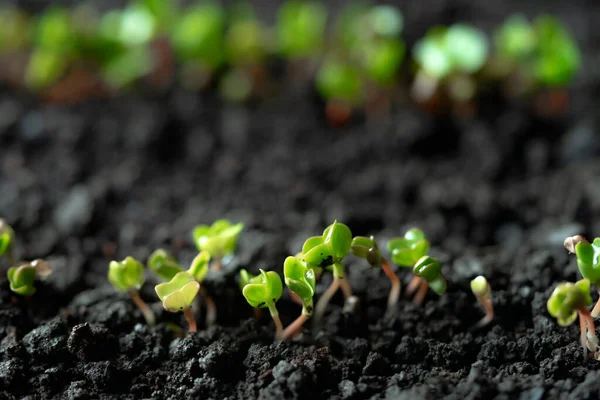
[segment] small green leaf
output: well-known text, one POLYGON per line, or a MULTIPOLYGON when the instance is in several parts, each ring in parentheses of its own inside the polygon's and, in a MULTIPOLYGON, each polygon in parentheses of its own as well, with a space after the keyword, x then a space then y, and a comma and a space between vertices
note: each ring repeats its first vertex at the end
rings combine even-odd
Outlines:
POLYGON ((145 281, 143 265, 138 261, 132 257, 128 256, 122 262, 111 261, 109 265, 108 279, 115 288, 122 291, 127 291, 132 289, 139 290, 145 281))
POLYGON ((247 301, 252 307, 265 308, 278 301, 281 296, 283 290, 283 286, 279 275, 273 271, 264 272, 261 268, 260 275, 250 280, 250 282, 243 287, 242 292, 247 301))
POLYGON ((565 282, 558 285, 553 292, 547 303, 547 307, 549 314, 557 319, 559 325, 564 326, 572 324, 576 318, 578 309, 587 307, 592 304, 592 299, 590 293, 590 282, 586 279, 578 281, 574 284, 565 282))
POLYGON ((445 294, 447 287, 447 283, 444 277, 440 275, 438 277, 433 280, 429 282, 429 287, 437 294, 441 296, 441 295, 445 294))
POLYGON ((185 271, 177 274, 168 282, 163 283, 156 286, 155 290, 159 298, 163 302, 163 306, 167 311, 176 312, 191 307, 191 303, 199 291, 200 285, 194 278, 192 275, 185 271))
POLYGON ((336 262, 340 261, 349 253, 352 241, 352 234, 349 228, 344 224, 334 221, 334 223, 327 227, 323 232, 324 242, 330 244, 331 248, 331 252, 336 262))
POLYGON ((398 265, 404 267, 413 267, 417 261, 427 254, 430 246, 423 233, 420 229, 412 228, 401 238, 394 238, 388 242, 388 250, 392 255, 392 261, 398 265))
POLYGON ((0 219, 0 256, 4 255, 12 249, 12 244, 14 240, 14 235, 15 237, 14 231, 10 225, 4 219, 0 219))
POLYGON ((240 289, 242 289, 254 279, 256 278, 256 276, 249 274, 247 270, 243 269, 241 269, 239 275, 239 285, 240 289))
POLYGON ((323 243, 314 247, 310 250, 306 252, 303 252, 302 258, 307 264, 317 266, 323 268, 331 265, 335 262, 332 254, 331 247, 328 243, 323 243))
POLYGON ((285 282, 289 289, 305 301, 313 298, 315 291, 316 279, 315 274, 312 268, 308 267, 298 259, 289 255, 284 262, 284 274, 285 282))
POLYGON ((487 279, 483 276, 479 276, 472 280, 471 279, 470 286, 472 291, 474 295, 479 296, 485 296, 489 291, 489 285, 487 279))
POLYGON ((209 270, 209 265, 211 257, 207 251, 202 251, 195 257, 190 266, 187 272, 194 277, 196 281, 201 283, 205 278, 209 270))
POLYGON ((536 34, 532 26, 525 16, 521 14, 516 14, 511 16, 506 20, 501 28, 494 37, 496 46, 501 56, 513 60, 521 61, 531 56, 535 50, 537 43, 537 39, 536 34))
POLYGON ((233 224, 227 220, 222 219, 216 221, 210 226, 204 225, 200 225, 194 228, 193 233, 194 240, 199 251, 207 251, 214 259, 221 259, 226 256, 232 254, 236 249, 238 237, 244 227, 243 223, 233 224))
POLYGON ((414 275, 418 276, 426 280, 431 283, 433 281, 437 279, 441 276, 441 266, 440 262, 436 259, 432 257, 428 256, 424 256, 418 261, 413 268, 414 275))
POLYGON ((352 241, 351 250, 354 255, 358 257, 366 259, 368 263, 372 266, 376 267, 381 266, 382 262, 382 257, 377 244, 373 237, 368 238, 366 237, 355 237, 352 241))
POLYGON ((320 2, 315 1, 287 0, 278 10, 276 28, 279 48, 281 53, 288 58, 294 59, 308 57, 315 55, 321 50, 324 42, 324 36, 327 20, 327 8, 320 2))
POLYGON ((36 276, 36 268, 30 264, 24 264, 18 267, 13 267, 9 268, 7 275, 10 285, 10 289, 14 292, 20 295, 27 296, 33 295, 36 291, 34 284, 36 276))
POLYGON ((590 280, 594 284, 600 283, 600 264, 599 260, 600 252, 600 243, 597 237, 592 243, 582 242, 578 243, 575 247, 575 252, 577 259, 577 263, 579 270, 583 277, 590 280))
POLYGON ((148 259, 147 264, 148 268, 162 279, 165 280, 170 280, 178 273, 183 271, 183 268, 178 264, 177 260, 163 249, 158 249, 152 253, 148 259))
POLYGON ((357 105, 361 103, 363 99, 364 82, 362 80, 360 71, 357 66, 345 62, 334 57, 327 57, 323 62, 317 72, 316 79, 316 85, 319 92, 322 97, 327 100, 336 100, 348 103, 350 105, 357 105))
POLYGON ((488 42, 484 33, 478 29, 468 25, 459 23, 451 26, 447 32, 445 40, 446 51, 451 59, 454 69, 467 73, 473 73, 481 69, 487 60, 488 54, 488 42))
POLYGON ((369 24, 377 35, 385 37, 397 37, 402 31, 404 23, 402 14, 396 7, 389 5, 378 5, 373 7, 368 14, 369 24))

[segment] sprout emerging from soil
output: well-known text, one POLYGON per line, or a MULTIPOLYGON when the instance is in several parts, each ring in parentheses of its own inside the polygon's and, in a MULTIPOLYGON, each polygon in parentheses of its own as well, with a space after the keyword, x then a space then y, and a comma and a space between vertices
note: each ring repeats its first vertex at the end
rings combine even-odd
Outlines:
POLYGON ((327 20, 327 9, 321 2, 315 1, 287 0, 278 10, 276 28, 279 52, 287 58, 296 59, 301 59, 313 57, 319 54, 322 48, 324 41, 323 37, 325 32, 327 20))
POLYGON ((109 265, 108 279, 117 290, 129 292, 132 299, 143 315, 146 321, 149 326, 154 326, 155 322, 155 317, 152 311, 140 296, 139 292, 145 280, 143 265, 138 261, 132 257, 128 256, 122 261, 111 261, 109 265))
POLYGON ((391 283, 391 288, 388 299, 387 310, 387 315, 394 315, 396 309, 398 300, 401 290, 401 281, 392 270, 389 261, 381 255, 376 241, 373 236, 369 237, 356 237, 352 240, 351 251, 357 257, 366 259, 369 264, 373 267, 381 267, 391 283))
POLYGON ((183 271, 183 268, 178 264, 177 260, 163 249, 158 249, 149 256, 147 263, 147 267, 161 279, 165 281, 171 280, 176 274, 183 271))
POLYGON ((482 305, 486 311, 486 315, 478 322, 474 326, 474 330, 485 326, 493 320, 494 316, 494 311, 492 301, 492 293, 491 288, 487 280, 484 276, 478 276, 470 282, 470 286, 473 293, 477 299, 482 305))
POLYGON ((51 273, 51 268, 48 263, 41 259, 37 259, 28 263, 24 263, 18 267, 13 267, 9 268, 7 275, 10 285, 10 289, 15 293, 24 296, 32 296, 36 291, 34 284, 36 277, 45 277, 51 273))
POLYGON ((248 280, 242 288, 242 292, 247 301, 252 307, 259 308, 268 308, 276 327, 275 339, 278 340, 283 338, 283 327, 275 304, 281 296, 283 288, 280 276, 275 272, 271 271, 267 272, 261 269, 258 276, 250 278, 250 275, 246 274, 244 280, 248 277, 248 280))
MULTIPOLYGON (((566 238, 564 242, 564 247, 571 253, 576 254, 578 268, 583 277, 588 280, 591 284, 595 285, 600 294, 600 289, 597 288, 600 284, 600 238, 595 238, 593 242, 589 243, 587 239, 581 235, 576 235, 571 237, 566 238)), ((591 315, 595 318, 600 314, 600 298, 592 310, 591 315)))
POLYGON ((191 305, 199 291, 200 285, 190 273, 186 272, 180 272, 173 277, 170 281, 157 285, 155 290, 165 309, 170 312, 176 312, 183 311, 185 317, 189 326, 189 332, 197 332, 197 327, 196 322, 191 309, 191 305))
POLYGON ((229 220, 221 219, 216 221, 211 225, 201 225, 194 227, 193 234, 194 241, 199 251, 206 251, 211 255, 213 262, 211 266, 211 270, 222 270, 223 260, 232 256, 236 249, 238 237, 244 227, 243 223, 232 224, 229 220))
POLYGON ((290 256, 284 261, 284 274, 285 282, 289 289, 299 297, 302 301, 302 313, 298 318, 283 331, 281 338, 285 340, 293 338, 299 332, 306 321, 311 318, 313 311, 313 298, 315 291, 316 279, 314 269, 307 266, 305 262, 298 258, 290 256))
POLYGON ((353 107, 360 105, 363 101, 364 90, 360 70, 353 64, 343 60, 335 56, 327 56, 319 68, 315 77, 317 89, 320 94, 326 101, 326 112, 328 120, 333 124, 337 126, 342 126, 350 119, 353 107))
POLYGON ((0 219, 0 257, 5 255, 8 259, 11 266, 16 264, 13 254, 13 248, 15 237, 14 231, 11 226, 7 223, 5 219, 0 219))
POLYGON ((594 354, 594 358, 599 359, 600 355, 598 351, 598 346, 599 342, 595 332, 595 328, 593 319, 587 308, 593 302, 590 293, 590 281, 587 279, 583 279, 574 283, 565 282, 558 285, 553 292, 547 303, 547 308, 550 315, 557 319, 559 325, 564 326, 571 325, 579 315, 580 327, 580 339, 581 345, 584 351, 584 359, 586 358, 588 349, 594 354))
POLYGON ((315 329, 318 329, 326 308, 332 298, 340 288, 343 293, 346 301, 346 305, 355 304, 357 300, 353 295, 349 284, 345 278, 344 268, 342 261, 350 251, 352 240, 352 234, 349 228, 344 224, 334 221, 334 223, 327 227, 321 236, 315 236, 306 240, 303 246, 302 251, 301 260, 305 262, 307 267, 312 269, 319 268, 324 268, 333 272, 333 281, 330 286, 321 297, 316 306, 314 322, 315 329))

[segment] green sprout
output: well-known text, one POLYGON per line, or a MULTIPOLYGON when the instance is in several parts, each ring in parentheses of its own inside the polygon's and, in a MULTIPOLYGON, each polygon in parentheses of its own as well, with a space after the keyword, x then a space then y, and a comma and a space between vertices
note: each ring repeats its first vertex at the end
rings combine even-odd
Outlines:
POLYGON ((24 263, 18 267, 14 266, 9 269, 7 275, 9 282, 11 291, 22 296, 31 296, 36 292, 36 288, 34 286, 34 282, 37 277, 45 277, 51 273, 51 268, 48 263, 41 259, 37 259, 28 263, 24 263))
POLYGON ((470 281, 470 286, 473 294, 482 305, 486 311, 486 315, 478 322, 475 324, 474 328, 477 329, 485 326, 493 320, 494 316, 494 311, 492 301, 492 293, 491 288, 487 280, 484 276, 479 276, 470 281))
POLYGON ((595 358, 599 360, 598 347, 598 339, 595 332, 595 328, 593 318, 586 307, 592 304, 592 299, 590 293, 590 281, 586 278, 573 283, 564 282, 558 285, 553 292, 547 303, 547 308, 549 313, 552 317, 556 318, 560 326, 567 326, 572 324, 579 314, 580 326, 580 342, 584 352, 584 359, 586 358, 588 349, 593 353, 595 358))
MULTIPOLYGON (((586 238, 581 235, 576 235, 571 237, 566 238, 564 242, 564 247, 571 253, 576 255, 578 268, 583 278, 587 279, 591 284, 596 286, 599 294, 600 292, 600 238, 595 238, 591 244, 586 238)), ((595 319, 600 313, 600 298, 592 310, 591 314, 595 319)))
POLYGON ((245 226, 241 223, 233 224, 229 221, 224 219, 219 219, 211 225, 199 225, 194 228, 193 233, 194 242, 200 251, 206 251, 210 254, 214 261, 211 267, 212 270, 221 270, 224 258, 232 256, 237 246, 238 237, 245 226))
POLYGON ((579 69, 581 64, 581 57, 579 49, 575 41, 571 35, 556 18, 548 15, 544 15, 535 19, 534 23, 534 27, 538 40, 538 45, 536 51, 536 59, 533 66, 534 74, 537 79, 541 84, 552 87, 561 86, 568 84, 579 69))
POLYGON ((325 59, 317 72, 316 79, 316 83, 317 89, 322 97, 329 102, 338 102, 346 105, 350 107, 358 105, 362 102, 363 92, 363 84, 359 69, 354 65, 343 61, 337 57, 329 57, 325 59))
POLYGON ((313 298, 316 288, 316 281, 315 270, 307 266, 304 261, 296 257, 288 256, 284 262, 284 276, 285 282, 291 292, 295 293, 302 300, 302 313, 293 323, 288 326, 282 334, 282 340, 292 339, 301 329, 305 322, 309 320, 313 313, 313 298))
POLYGON ((331 299, 340 288, 343 292, 347 305, 354 304, 357 300, 353 295, 349 284, 345 278, 344 269, 342 262, 350 251, 352 240, 352 234, 349 228, 344 224, 335 222, 326 228, 321 236, 315 236, 307 239, 303 245, 302 252, 299 258, 305 263, 308 268, 316 270, 315 274, 322 268, 333 271, 333 280, 330 286, 321 297, 316 305, 314 321, 314 329, 318 329, 323 317, 325 310, 331 299))
POLYGON ((352 239, 351 250, 354 255, 360 258, 366 259, 369 264, 373 267, 380 267, 391 282, 391 289, 388 297, 387 310, 387 315, 393 315, 396 309, 398 300, 401 290, 401 281, 392 270, 389 261, 381 255, 376 241, 373 236, 369 237, 363 237, 359 236, 352 239))
POLYGON ((286 59, 306 59, 317 56, 322 51, 327 20, 327 10, 323 3, 316 1, 288 0, 278 8, 277 16, 276 29, 279 51, 286 59))
POLYGON ((155 318, 154 314, 147 304, 141 299, 139 292, 145 280, 143 265, 138 261, 132 257, 128 256, 123 261, 111 261, 109 265, 108 278, 111 284, 119 291, 129 292, 132 299, 143 315, 146 321, 149 326, 154 326, 155 322, 155 318))
POLYGON ((283 289, 281 279, 277 273, 272 271, 265 272, 262 268, 259 275, 251 278, 247 273, 241 279, 246 283, 242 288, 242 292, 247 301, 252 307, 259 308, 268 308, 276 327, 276 340, 282 339, 283 327, 275 304, 281 296, 283 289))
POLYGON ((171 32, 171 43, 178 59, 183 63, 182 78, 185 85, 196 88, 204 86, 210 79, 216 70, 222 66, 225 60, 224 51, 225 14, 221 5, 214 1, 205 1, 191 6, 182 12, 178 21, 171 32))
POLYGON ((388 245, 388 249, 392 255, 392 261, 402 267, 412 268, 414 277, 407 288, 405 295, 410 296, 418 289, 417 293, 413 300, 416 305, 421 305, 430 286, 434 292, 440 295, 446 292, 446 282, 444 278, 441 274, 441 266, 438 260, 427 255, 430 245, 426 239, 423 231, 417 228, 413 228, 405 233, 404 237, 395 238, 389 241, 388 245))
POLYGON ((453 99, 460 101, 468 101, 474 96, 475 86, 471 80, 471 76, 482 68, 488 59, 488 42, 484 33, 474 27, 460 23, 447 27, 435 27, 429 30, 425 37, 416 43, 413 53, 418 69, 413 88, 413 96, 419 101, 426 101, 434 95, 442 83, 449 83, 453 99))
POLYGON ((148 268, 163 280, 167 281, 172 279, 176 274, 183 271, 183 268, 178 264, 177 260, 163 249, 158 249, 152 253, 148 259, 147 264, 148 268))
POLYGON ((534 28, 524 15, 520 14, 516 14, 509 17, 495 34, 494 39, 495 45, 501 58, 512 63, 516 63, 527 60, 534 52, 537 45, 537 38, 534 28))
POLYGON ((170 312, 176 312, 183 311, 185 317, 189 326, 189 332, 196 332, 197 328, 195 319, 191 310, 192 303, 200 289, 200 285, 190 273, 184 271, 176 274, 170 281, 155 286, 155 290, 160 300, 162 301, 164 309, 170 312))
POLYGON ((0 55, 21 51, 25 49, 30 42, 32 26, 30 17, 27 14, 15 7, 10 5, 2 5, 0 8, 0 55))
POLYGON ((5 219, 0 219, 0 257, 5 256, 7 257, 9 261, 11 266, 16 264, 13 253, 13 249, 15 237, 14 231, 5 219))

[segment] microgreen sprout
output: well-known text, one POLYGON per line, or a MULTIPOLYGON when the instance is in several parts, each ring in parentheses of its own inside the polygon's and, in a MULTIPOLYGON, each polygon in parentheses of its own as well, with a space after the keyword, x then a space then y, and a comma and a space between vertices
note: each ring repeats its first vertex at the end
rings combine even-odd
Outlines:
POLYGON ((163 249, 158 249, 149 256, 147 263, 148 268, 163 280, 167 281, 172 279, 176 274, 183 271, 183 268, 178 264, 177 260, 163 249))
POLYGON ((0 257, 5 255, 8 259, 11 266, 16 264, 13 253, 13 248, 15 236, 14 230, 12 228, 5 219, 0 219, 0 257))
POLYGON ((301 329, 304 324, 313 314, 313 298, 315 291, 316 279, 315 274, 315 270, 307 266, 304 261, 296 257, 288 256, 284 262, 284 276, 285 282, 289 289, 302 300, 302 313, 298 318, 283 331, 281 338, 285 340, 293 338, 301 329))
POLYGON ((281 296, 283 288, 280 276, 276 272, 270 271, 266 272, 261 269, 259 275, 251 278, 246 273, 244 280, 248 277, 248 280, 242 288, 242 292, 247 301, 252 307, 259 308, 268 308, 276 327, 276 332, 275 336, 276 340, 282 339, 283 327, 275 304, 281 296))
POLYGON ((276 27, 279 51, 285 56, 292 59, 299 59, 313 57, 319 53, 324 42, 324 36, 327 20, 327 10, 323 3, 316 1, 288 0, 278 9, 276 27))
POLYGON ((327 101, 329 111, 328 116, 330 120, 338 124, 342 124, 348 119, 353 107, 359 105, 363 99, 363 83, 359 69, 354 65, 335 56, 330 56, 325 58, 316 75, 316 83, 317 89, 322 97, 327 101), (340 111, 335 113, 332 114, 333 111, 340 111))
MULTIPOLYGON (((591 284, 596 286, 600 294, 600 238, 595 238, 593 242, 589 243, 587 239, 581 235, 576 235, 571 237, 566 238, 564 242, 564 247, 571 253, 576 254, 578 268, 583 277, 588 280, 591 284)), ((591 312, 592 317, 596 318, 600 313, 600 298, 595 305, 591 312)))
POLYGON ((474 328, 480 328, 485 326, 493 320, 494 316, 494 311, 492 301, 492 293, 491 288, 487 280, 484 276, 478 276, 470 282, 470 285, 472 292, 485 309, 486 314, 480 321, 475 324, 474 328))
POLYGON ((427 33, 425 37, 416 43, 413 55, 419 69, 415 78, 413 89, 413 96, 419 101, 426 101, 434 95, 442 83, 448 83, 452 99, 460 101, 468 101, 474 96, 475 86, 469 77, 480 70, 488 59, 488 43, 485 35, 475 27, 460 23, 447 27, 434 27, 427 33))
POLYGON ((111 261, 109 265, 108 279, 117 290, 129 292, 132 299, 143 315, 148 325, 152 327, 155 323, 155 318, 154 314, 147 304, 141 299, 139 292, 145 280, 143 265, 138 261, 132 257, 128 256, 123 261, 111 261))
POLYGON ((162 301, 164 309, 170 312, 176 312, 183 311, 185 317, 189 326, 189 332, 197 332, 197 327, 196 322, 191 309, 192 303, 199 291, 200 285, 190 273, 184 271, 176 274, 169 282, 162 283, 156 286, 155 290, 160 300, 162 301))
POLYGON ((238 237, 244 226, 242 223, 233 224, 229 221, 224 219, 219 219, 211 225, 201 225, 194 227, 193 234, 194 241, 199 251, 207 251, 213 259, 211 270, 219 270, 222 268, 223 260, 233 255, 237 246, 238 237))
POLYGON ((9 268, 7 275, 10 285, 11 291, 23 296, 32 296, 36 291, 34 284, 36 277, 45 277, 51 273, 51 268, 48 263, 41 259, 37 259, 33 261, 9 268))
POLYGON ((349 228, 344 224, 335 222, 326 228, 321 236, 315 236, 306 240, 303 246, 302 251, 301 260, 306 263, 307 267, 313 269, 320 269, 324 268, 333 271, 333 280, 330 286, 321 297, 316 306, 314 327, 318 327, 324 314, 325 310, 331 299, 339 289, 341 289, 347 302, 355 302, 350 286, 345 278, 343 260, 350 251, 352 240, 352 234, 349 228))
POLYGON ((586 358, 588 349, 593 353, 595 358, 599 360, 600 356, 598 349, 599 342, 595 332, 595 328, 593 318, 586 308, 593 303, 590 293, 590 281, 586 278, 573 283, 564 282, 558 285, 553 292, 547 303, 547 308, 550 315, 557 319, 559 325, 564 326, 571 325, 579 315, 580 327, 580 342, 583 349, 584 360, 586 358))
POLYGON ((381 267, 385 274, 391 282, 391 289, 388 297, 387 310, 388 315, 394 315, 401 289, 401 281, 393 271, 389 262, 386 258, 381 255, 376 241, 373 236, 369 237, 359 237, 354 238, 352 241, 351 248, 352 253, 357 257, 366 259, 369 264, 373 267, 381 267))

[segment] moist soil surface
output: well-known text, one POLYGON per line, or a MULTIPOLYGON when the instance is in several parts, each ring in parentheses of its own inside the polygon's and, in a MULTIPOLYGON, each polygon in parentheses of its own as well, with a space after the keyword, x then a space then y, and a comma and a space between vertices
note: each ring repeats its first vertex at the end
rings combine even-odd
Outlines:
MULTIPOLYGON (((42 104, 26 94, 4 88, 0 93, 0 213, 17 231, 16 253, 19 259, 47 258, 55 272, 43 282, 36 282, 37 292, 31 299, 13 295, 5 278, 0 279, 0 399, 41 398, 362 399, 597 399, 600 395, 600 362, 583 357, 577 326, 562 328, 546 312, 546 302, 557 282, 579 279, 575 260, 561 247, 565 236, 580 233, 591 236, 600 232, 599 152, 596 71, 585 67, 571 93, 568 112, 541 118, 527 101, 506 101, 491 92, 472 115, 430 114, 407 102, 398 102, 387 117, 376 119, 358 115, 343 129, 330 129, 315 94, 296 91, 283 78, 270 98, 245 106, 224 105, 213 93, 197 94, 174 89, 164 93, 140 93, 72 106, 42 104), (394 316, 383 318, 390 285, 382 271, 350 256, 346 262, 348 279, 361 304, 353 313, 344 313, 341 293, 330 304, 321 330, 308 324, 296 341, 273 343, 274 326, 266 313, 257 320, 239 290, 236 279, 238 268, 281 270, 285 256, 298 253, 305 238, 318 234, 335 219, 346 223, 356 235, 375 235, 382 244, 416 225, 425 231, 432 243, 432 254, 441 260, 449 288, 443 297, 429 292, 421 308, 402 297, 394 316), (220 272, 210 272, 204 285, 219 307, 217 326, 204 325, 204 306, 195 311, 199 332, 184 337, 175 327, 187 327, 182 314, 166 313, 154 293, 155 278, 149 274, 141 294, 157 314, 158 326, 149 328, 127 294, 117 293, 106 280, 108 261, 131 255, 144 261, 154 248, 168 248, 185 266, 197 254, 189 235, 193 226, 222 217, 245 223, 235 258, 220 272), (470 329, 485 314, 469 290, 469 280, 483 273, 492 286, 496 318, 484 329, 470 329)), ((481 21, 499 21, 511 10, 509 5, 455 6, 429 1, 433 8, 426 13, 418 6, 405 13, 428 24, 481 15, 481 21)), ((587 61, 596 57, 591 21, 599 15, 597 3, 585 9, 552 1, 576 32, 587 61)), ((285 326, 295 319, 301 311, 286 291, 277 306, 285 326)), ((317 285, 317 299, 332 280, 326 274, 317 285)), ((415 37, 429 25, 416 25, 406 36, 415 37)), ((395 269, 407 287, 411 271, 395 269)))

